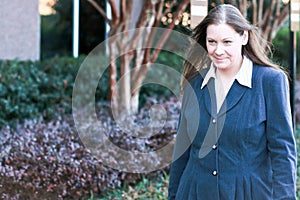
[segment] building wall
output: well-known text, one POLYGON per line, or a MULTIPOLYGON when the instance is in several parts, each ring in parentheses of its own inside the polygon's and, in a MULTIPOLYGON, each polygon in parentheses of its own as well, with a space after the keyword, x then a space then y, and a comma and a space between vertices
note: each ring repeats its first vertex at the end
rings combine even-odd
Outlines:
POLYGON ((0 60, 10 60, 14 59, 25 60, 39 60, 40 56, 40 16, 38 10, 38 0, 1 0, 0 3, 0 60))

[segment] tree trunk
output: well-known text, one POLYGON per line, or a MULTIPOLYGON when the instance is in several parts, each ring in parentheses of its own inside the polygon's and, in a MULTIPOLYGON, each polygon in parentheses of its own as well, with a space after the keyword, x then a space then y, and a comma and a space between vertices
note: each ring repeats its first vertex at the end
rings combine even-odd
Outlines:
POLYGON ((130 61, 127 55, 122 55, 120 58, 121 65, 120 74, 121 74, 120 81, 120 90, 121 98, 120 105, 122 110, 126 111, 130 111, 130 107, 131 91, 130 92, 131 85, 130 80, 131 82, 130 75, 130 61))
POLYGON ((132 113, 137 113, 139 109, 139 100, 140 92, 140 88, 136 88, 138 89, 134 91, 132 91, 132 94, 130 104, 130 108, 132 113))
POLYGON ((119 101, 118 96, 119 96, 117 88, 117 75, 116 56, 116 46, 115 42, 109 42, 110 56, 110 65, 109 70, 110 74, 109 85, 109 98, 111 102, 111 107, 112 105, 113 110, 117 111, 119 110, 119 106, 118 101, 119 101))

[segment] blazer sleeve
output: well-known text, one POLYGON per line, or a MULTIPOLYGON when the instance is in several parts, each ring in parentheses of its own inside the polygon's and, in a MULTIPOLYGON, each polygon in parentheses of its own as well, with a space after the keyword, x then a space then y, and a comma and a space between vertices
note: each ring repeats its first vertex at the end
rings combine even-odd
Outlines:
POLYGON ((186 118, 184 114, 186 99, 186 95, 183 96, 181 111, 178 128, 176 136, 176 140, 173 155, 171 167, 170 172, 170 177, 168 191, 168 200, 176 199, 176 195, 180 180, 189 158, 190 150, 190 143, 191 143, 187 133, 187 125, 186 118))
POLYGON ((289 95, 289 86, 285 74, 280 72, 268 79, 268 81, 265 92, 267 119, 266 130, 268 145, 267 147, 270 154, 273 177, 273 199, 296 199, 296 171, 297 167, 296 160, 296 147, 293 129, 290 106, 289 95))

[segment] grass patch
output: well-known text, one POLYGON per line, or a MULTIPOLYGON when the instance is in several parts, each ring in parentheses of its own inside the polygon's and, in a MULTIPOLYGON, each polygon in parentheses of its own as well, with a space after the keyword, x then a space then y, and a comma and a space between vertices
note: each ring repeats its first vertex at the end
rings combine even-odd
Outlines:
POLYGON ((165 174, 161 175, 154 178, 148 178, 144 176, 141 181, 136 184, 126 184, 121 188, 112 190, 98 197, 95 197, 93 193, 91 196, 88 200, 142 200, 149 199, 162 200, 166 200, 168 195, 168 186, 169 176, 165 174))

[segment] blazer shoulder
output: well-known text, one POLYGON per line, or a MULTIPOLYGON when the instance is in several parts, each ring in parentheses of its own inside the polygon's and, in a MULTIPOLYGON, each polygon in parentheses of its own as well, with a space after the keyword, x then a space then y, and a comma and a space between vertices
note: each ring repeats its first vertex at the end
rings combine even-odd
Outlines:
POLYGON ((275 69, 274 68, 260 65, 253 65, 253 73, 257 76, 264 79, 271 79, 275 78, 279 76, 285 76, 285 73, 283 71, 275 69))
POLYGON ((258 65, 253 65, 253 78, 256 80, 260 80, 264 82, 267 81, 267 82, 272 81, 278 79, 278 77, 282 78, 286 77, 286 75, 282 70, 278 70, 270 67, 258 65))
POLYGON ((278 85, 284 85, 288 84, 288 78, 287 76, 283 71, 279 70, 269 67, 265 66, 255 65, 253 67, 253 74, 252 78, 253 82, 253 85, 260 88, 261 87, 267 90, 268 90, 271 88, 281 87, 278 85))

